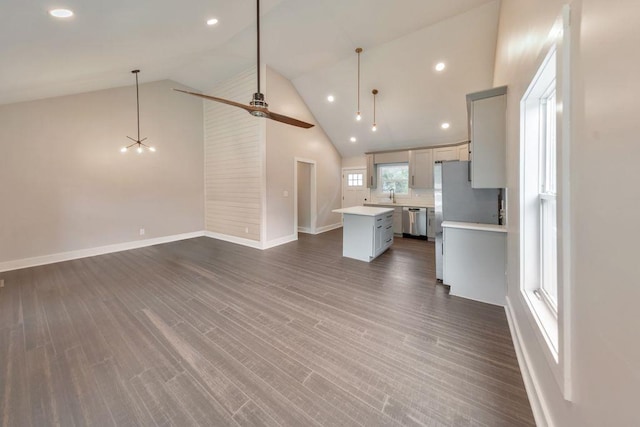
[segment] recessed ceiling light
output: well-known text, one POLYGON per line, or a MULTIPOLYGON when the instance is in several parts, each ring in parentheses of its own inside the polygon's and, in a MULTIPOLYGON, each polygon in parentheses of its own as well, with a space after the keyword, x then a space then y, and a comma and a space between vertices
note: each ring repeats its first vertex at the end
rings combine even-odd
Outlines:
POLYGON ((327 99, 329 102, 333 102, 335 101, 335 97, 333 95, 329 95, 328 94, 327 99))
POLYGON ((70 17, 74 15, 73 11, 66 9, 54 9, 49 11, 50 15, 57 18, 66 18, 70 17))
POLYGON ((445 122, 441 124, 441 128, 444 129, 448 129, 450 126, 450 124, 446 122, 445 122))
POLYGON ((441 62, 440 62, 436 64, 435 69, 436 71, 440 71, 444 70, 446 66, 445 63, 441 62))
POLYGON ((213 18, 206 20, 207 25, 212 26, 218 23, 218 19, 214 18, 213 18))
POLYGON ((351 137, 350 140, 353 144, 354 143, 358 140, 354 137, 351 137))

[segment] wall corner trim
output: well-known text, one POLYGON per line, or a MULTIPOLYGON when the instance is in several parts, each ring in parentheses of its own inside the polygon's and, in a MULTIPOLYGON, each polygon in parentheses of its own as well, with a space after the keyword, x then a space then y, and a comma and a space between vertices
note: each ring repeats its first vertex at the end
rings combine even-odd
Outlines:
POLYGON ((215 232, 205 231, 204 236, 228 242, 257 249, 264 249, 262 243, 259 241, 248 239, 238 237, 224 234, 215 232))
POLYGON ((341 223, 334 223, 336 224, 332 224, 320 227, 317 227, 314 233, 312 234, 319 234, 337 229, 342 227, 344 225, 341 223))
POLYGON ((531 363, 531 359, 528 354, 527 349, 522 340, 522 336, 519 325, 515 316, 509 296, 506 299, 505 311, 508 323, 517 357, 518 362, 534 417, 537 426, 544 427, 555 427, 550 417, 549 410, 542 395, 538 380, 536 376, 531 363))
POLYGON ((204 236, 228 242, 262 250, 271 248, 297 240, 297 234, 293 234, 279 238, 271 240, 265 243, 258 241, 213 232, 205 231, 204 236))
POLYGON ((140 248, 155 245, 204 236, 204 231, 191 232, 155 238, 120 243, 97 247, 34 257, 4 262, 0 262, 0 272, 4 272, 14 270, 33 267, 78 259, 140 248))
POLYGON ((271 240, 267 242, 263 245, 263 249, 268 249, 298 240, 298 238, 297 233, 275 239, 271 240))

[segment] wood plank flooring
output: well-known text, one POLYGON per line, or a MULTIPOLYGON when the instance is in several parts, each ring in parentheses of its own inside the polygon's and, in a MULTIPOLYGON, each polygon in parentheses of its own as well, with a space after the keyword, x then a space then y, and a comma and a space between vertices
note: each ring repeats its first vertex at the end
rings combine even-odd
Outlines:
POLYGON ((370 264, 341 257, 341 229, 315 236, 299 235, 301 240, 263 252, 206 237, 0 274, 6 285, 0 289, 0 426, 193 426, 399 426, 523 426, 534 425, 503 309, 447 295, 445 287, 435 284, 432 243, 398 238, 391 249, 370 264))

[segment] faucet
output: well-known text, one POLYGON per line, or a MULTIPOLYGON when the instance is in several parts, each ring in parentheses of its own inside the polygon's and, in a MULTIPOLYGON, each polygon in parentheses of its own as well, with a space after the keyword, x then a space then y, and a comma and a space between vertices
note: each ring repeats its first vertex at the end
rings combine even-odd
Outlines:
POLYGON ((392 188, 388 191, 390 191, 389 198, 392 202, 392 203, 396 203, 395 196, 395 192, 393 188, 392 188))

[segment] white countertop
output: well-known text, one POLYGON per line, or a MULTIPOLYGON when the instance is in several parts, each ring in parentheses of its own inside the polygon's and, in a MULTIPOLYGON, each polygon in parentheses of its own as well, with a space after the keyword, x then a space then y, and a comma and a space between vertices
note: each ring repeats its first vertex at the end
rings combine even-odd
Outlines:
POLYGON ((483 231, 495 232, 499 232, 506 233, 508 229, 503 225, 492 224, 478 223, 460 222, 452 221, 442 221, 442 228, 450 228, 465 229, 483 231))
POLYGON ((333 210, 332 212, 337 213, 350 214, 354 215, 369 216, 374 216, 390 212, 393 212, 393 208, 372 207, 368 206, 356 206, 352 207, 333 210))

